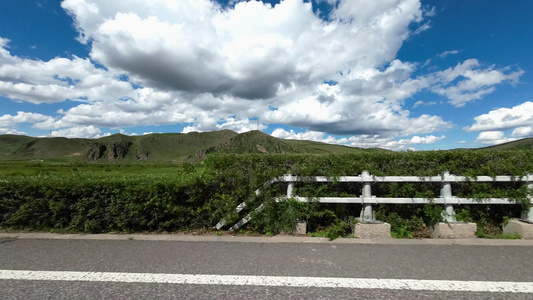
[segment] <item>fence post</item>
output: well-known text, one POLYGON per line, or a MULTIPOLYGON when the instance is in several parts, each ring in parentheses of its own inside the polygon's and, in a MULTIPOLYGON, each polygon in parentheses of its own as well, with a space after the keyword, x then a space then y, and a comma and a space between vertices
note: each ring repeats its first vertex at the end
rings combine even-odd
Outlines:
POLYGON ((293 194, 294 184, 294 182, 289 182, 287 188, 287 198, 292 198, 293 194))
MULTIPOLYGON (((445 198, 451 198, 452 196, 451 183, 448 181, 446 181, 449 174, 450 176, 449 171, 445 171, 443 175, 443 182, 441 186, 440 195, 440 197, 445 198)), ((442 218, 443 218, 445 222, 452 223, 456 222, 456 219, 454 210, 453 205, 449 204, 445 204, 445 211, 442 212, 442 218)))
POLYGON ((526 184, 529 190, 528 197, 530 204, 532 204, 528 210, 523 210, 522 213, 521 218, 526 221, 533 223, 533 182, 527 182, 526 184))
MULTIPOLYGON (((370 203, 364 203, 360 218, 364 222, 375 222, 375 220, 372 208, 372 204, 370 203)), ((362 196, 364 199, 369 199, 372 197, 371 192, 371 183, 369 182, 365 182, 365 177, 369 177, 370 176, 369 172, 365 170, 365 171, 362 172, 363 181, 364 183, 363 187, 362 196)))

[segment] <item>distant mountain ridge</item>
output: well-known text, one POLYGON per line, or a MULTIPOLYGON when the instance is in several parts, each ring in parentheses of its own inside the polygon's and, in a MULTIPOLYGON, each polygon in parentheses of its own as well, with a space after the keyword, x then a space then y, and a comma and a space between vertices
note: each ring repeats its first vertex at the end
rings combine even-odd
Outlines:
MULTIPOLYGON (((61 161, 91 161, 98 162, 121 161, 131 162, 136 161, 160 161, 195 162, 203 160, 205 156, 214 153, 227 153, 238 154, 251 153, 264 154, 287 153, 293 154, 306 153, 314 154, 343 153, 356 153, 372 151, 389 151, 381 149, 366 149, 301 140, 287 140, 274 137, 260 131, 251 131, 239 134, 229 130, 208 132, 174 133, 151 134, 140 136, 131 136, 116 134, 96 139, 52 137, 40 138, 15 135, 0 135, 0 159, 17 160, 51 159, 61 161)), ((481 148, 485 150, 533 149, 533 138, 528 138, 499 145, 481 148)))
POLYGON ((280 153, 350 153, 370 150, 308 141, 283 140, 269 135, 260 131, 252 131, 239 134, 229 130, 205 132, 151 134, 140 136, 131 136, 116 134, 96 139, 49 137, 40 138, 14 135, 0 135, 0 159, 21 159, 25 160, 40 159, 98 161, 140 161, 144 160, 157 161, 199 161, 204 159, 206 155, 213 153, 261 153, 265 154, 280 153))

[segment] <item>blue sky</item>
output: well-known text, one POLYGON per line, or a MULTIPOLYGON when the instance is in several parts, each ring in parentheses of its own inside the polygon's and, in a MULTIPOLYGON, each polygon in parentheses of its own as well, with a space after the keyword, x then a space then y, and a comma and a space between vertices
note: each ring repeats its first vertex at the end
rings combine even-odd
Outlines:
POLYGON ((101 0, 0 1, 0 134, 15 134, 95 138, 119 132, 132 135, 163 132, 184 132, 228 129, 241 132, 257 129, 280 138, 305 139, 358 147, 380 147, 395 150, 422 150, 479 147, 533 136, 533 59, 533 25, 528 14, 533 10, 533 1, 429 1, 407 0, 359 1, 350 0, 218 1, 200 0, 180 1, 152 0, 113 1, 101 0))

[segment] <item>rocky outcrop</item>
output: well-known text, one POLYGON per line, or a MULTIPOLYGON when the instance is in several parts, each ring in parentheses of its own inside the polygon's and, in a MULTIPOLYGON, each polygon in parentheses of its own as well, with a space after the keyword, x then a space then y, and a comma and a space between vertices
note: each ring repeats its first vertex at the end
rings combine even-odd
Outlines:
POLYGON ((140 161, 148 160, 148 157, 149 153, 142 153, 138 151, 137 150, 135 156, 137 160, 142 160, 140 161))
POLYGON ((92 146, 91 147, 88 151, 86 155, 86 159, 91 161, 95 161, 103 157, 104 154, 107 148, 104 144, 99 143, 92 146))
POLYGON ((210 149, 205 149, 200 151, 195 154, 195 157, 199 159, 201 159, 203 160, 207 154, 213 151, 214 151, 215 148, 213 147, 208 148, 210 149))
POLYGON ((99 160, 103 158, 107 158, 107 160, 111 160, 124 159, 128 152, 132 142, 114 142, 108 144, 98 143, 93 145, 88 151, 86 155, 86 159, 93 161, 99 160))
POLYGON ((108 146, 107 156, 108 160, 110 160, 123 159, 129 151, 129 147, 133 144, 130 142, 116 142, 109 145, 108 146))

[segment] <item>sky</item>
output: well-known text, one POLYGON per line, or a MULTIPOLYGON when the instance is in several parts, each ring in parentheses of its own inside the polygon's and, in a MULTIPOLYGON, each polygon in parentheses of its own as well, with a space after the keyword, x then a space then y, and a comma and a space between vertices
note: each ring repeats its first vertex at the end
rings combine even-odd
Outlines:
POLYGON ((481 147, 533 136, 533 23, 530 18, 533 2, 529 0, 438 0, 281 0, 276 1, 202 0, 18 0, 0 2, 0 134, 15 134, 44 137, 69 137, 96 138, 112 134, 142 135, 152 133, 209 131, 229 129, 239 133, 257 129, 279 138, 310 140, 355 147, 379 147, 394 150, 427 150, 481 147))

